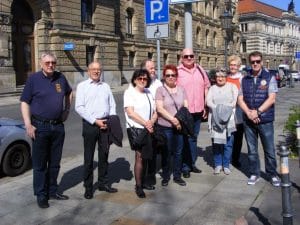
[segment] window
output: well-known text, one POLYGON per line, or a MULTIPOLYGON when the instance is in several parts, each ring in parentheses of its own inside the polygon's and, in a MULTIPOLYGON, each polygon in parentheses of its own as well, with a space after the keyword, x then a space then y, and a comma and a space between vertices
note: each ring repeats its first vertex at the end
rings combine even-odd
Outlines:
POLYGON ((180 22, 179 21, 175 21, 174 27, 175 39, 177 41, 179 41, 179 28, 180 22))
POLYGON ((81 20, 82 24, 92 24, 92 20, 93 12, 94 5, 93 0, 81 0, 81 20))
POLYGON ((129 67, 134 67, 135 53, 136 52, 130 51, 129 54, 128 63, 129 67))
POLYGON ((196 42, 199 46, 201 42, 201 28, 199 27, 197 27, 196 32, 196 42))
POLYGON ((152 60, 153 58, 153 53, 152 52, 148 52, 148 54, 147 58, 152 60))
POLYGON ((177 64, 178 66, 181 62, 181 57, 178 53, 177 55, 177 64))
POLYGON ((167 65, 168 63, 168 54, 164 53, 163 56, 163 61, 164 65, 167 65))
POLYGON ((95 49, 96 49, 95 46, 86 46, 86 66, 87 66, 92 62, 94 61, 95 49))
POLYGON ((217 36, 216 32, 214 32, 213 37, 213 41, 212 45, 215 49, 216 47, 216 34, 217 36))
POLYGON ((245 52, 243 53, 247 52, 246 40, 245 40, 241 42, 242 52, 245 52))
POLYGON ((208 47, 209 45, 209 30, 206 30, 205 42, 205 46, 208 47))
POLYGON ((126 28, 126 37, 133 38, 133 31, 132 29, 133 25, 132 27, 133 12, 134 12, 132 8, 128 8, 126 11, 125 21, 126 25, 125 24, 126 28))

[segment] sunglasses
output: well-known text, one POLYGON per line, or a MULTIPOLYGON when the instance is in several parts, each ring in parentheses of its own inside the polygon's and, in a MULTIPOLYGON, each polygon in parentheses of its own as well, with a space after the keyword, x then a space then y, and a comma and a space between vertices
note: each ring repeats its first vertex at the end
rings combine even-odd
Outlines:
POLYGON ((165 74, 165 77, 168 78, 173 77, 173 78, 177 77, 177 74, 165 74))
POLYGON ((194 55, 192 54, 190 55, 184 55, 183 58, 185 59, 189 59, 187 58, 193 59, 194 57, 194 55))
POLYGON ((260 64, 261 62, 261 60, 254 60, 249 63, 253 64, 257 63, 255 64, 260 64))
POLYGON ((140 81, 148 81, 148 78, 146 77, 138 77, 137 80, 140 81))
POLYGON ((45 62, 44 62, 46 66, 47 64, 47 66, 51 64, 53 65, 56 65, 56 61, 47 61, 45 62))

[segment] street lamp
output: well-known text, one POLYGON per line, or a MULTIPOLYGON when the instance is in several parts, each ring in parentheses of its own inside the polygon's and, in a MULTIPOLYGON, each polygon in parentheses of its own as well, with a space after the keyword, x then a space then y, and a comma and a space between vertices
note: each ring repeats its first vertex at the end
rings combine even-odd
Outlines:
POLYGON ((228 1, 229 0, 225 1, 225 8, 224 13, 220 16, 221 24, 222 29, 225 31, 225 37, 224 35, 225 45, 225 52, 224 50, 225 56, 225 60, 224 65, 226 69, 227 66, 227 52, 229 41, 231 40, 232 36, 232 21, 233 17, 231 13, 231 9, 230 4, 231 6, 231 2, 230 0, 228 1))

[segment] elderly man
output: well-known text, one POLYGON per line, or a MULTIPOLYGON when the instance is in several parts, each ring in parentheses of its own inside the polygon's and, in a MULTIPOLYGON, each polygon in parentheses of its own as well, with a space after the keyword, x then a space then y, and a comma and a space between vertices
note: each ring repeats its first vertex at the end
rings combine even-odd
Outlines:
POLYGON ((182 64, 178 66, 178 75, 177 84, 185 88, 187 94, 188 106, 189 110, 193 117, 194 121, 194 136, 188 138, 187 143, 189 147, 188 149, 185 149, 183 160, 183 165, 182 170, 184 178, 190 178, 190 172, 199 173, 203 172, 195 166, 198 154, 197 145, 197 138, 199 134, 200 129, 201 119, 207 117, 207 113, 205 109, 205 100, 210 84, 209 80, 206 73, 203 68, 195 63, 195 56, 192 48, 186 48, 182 50, 181 59, 182 64))
POLYGON ((278 91, 276 80, 267 70, 263 68, 262 53, 257 51, 255 51, 249 54, 249 60, 252 69, 249 74, 243 77, 240 91, 238 99, 238 103, 243 111, 244 113, 244 130, 247 143, 250 178, 248 180, 248 185, 255 185, 260 177, 260 161, 258 151, 258 136, 260 137, 264 152, 266 173, 270 176, 273 186, 280 186, 280 180, 277 175, 276 166, 276 162, 274 140, 274 130, 273 123, 275 115, 275 110, 274 106, 276 99, 276 94, 278 91))
POLYGON ((98 144, 98 189, 101 191, 105 191, 109 193, 116 193, 118 190, 108 185, 108 177, 107 173, 108 167, 109 146, 106 142, 108 138, 107 119, 112 115, 116 115, 116 106, 114 98, 109 85, 100 80, 102 69, 100 62, 92 62, 88 67, 88 72, 89 78, 78 85, 76 94, 75 109, 78 114, 83 118, 83 128, 82 132, 84 143, 84 183, 85 191, 84 196, 87 200, 93 198, 93 162, 96 143, 98 144))
POLYGON ((63 146, 65 135, 65 131, 63 123, 67 118, 69 113, 72 96, 72 90, 65 77, 62 73, 55 71, 57 59, 52 53, 43 53, 41 56, 41 66, 42 70, 33 74, 28 78, 21 97, 21 110, 27 133, 33 140, 32 147, 33 184, 34 193, 37 197, 37 203, 40 208, 49 208, 48 199, 67 200, 68 196, 58 193, 57 179, 59 172, 63 146))

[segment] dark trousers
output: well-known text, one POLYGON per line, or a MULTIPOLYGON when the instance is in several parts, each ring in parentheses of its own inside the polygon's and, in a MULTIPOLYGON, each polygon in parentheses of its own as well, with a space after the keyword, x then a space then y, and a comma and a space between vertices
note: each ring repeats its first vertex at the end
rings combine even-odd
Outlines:
POLYGON ((98 186, 106 185, 108 181, 107 175, 108 163, 108 151, 107 146, 104 146, 104 143, 108 143, 103 139, 108 137, 106 134, 107 130, 101 130, 97 125, 92 125, 85 121, 83 121, 83 129, 84 151, 84 176, 83 174, 84 184, 85 188, 92 190, 93 186, 93 165, 95 148, 97 142, 98 146, 98 186))
POLYGON ((236 127, 237 129, 235 133, 234 131, 234 140, 233 147, 232 158, 232 162, 235 163, 239 162, 242 147, 243 139, 243 135, 244 131, 243 124, 237 124, 236 127))
POLYGON ((156 181, 155 182, 155 178, 157 167, 156 169, 157 153, 157 149, 155 148, 153 148, 153 154, 151 159, 143 159, 143 181, 142 181, 145 185, 146 183, 148 184, 155 185, 156 181))
POLYGON ((64 125, 61 123, 56 125, 39 121, 33 120, 31 124, 37 128, 35 134, 35 138, 32 143, 32 155, 33 177, 33 184, 34 194, 40 199, 56 194, 58 188, 57 179, 59 172, 60 168, 60 164, 65 135, 64 125))

